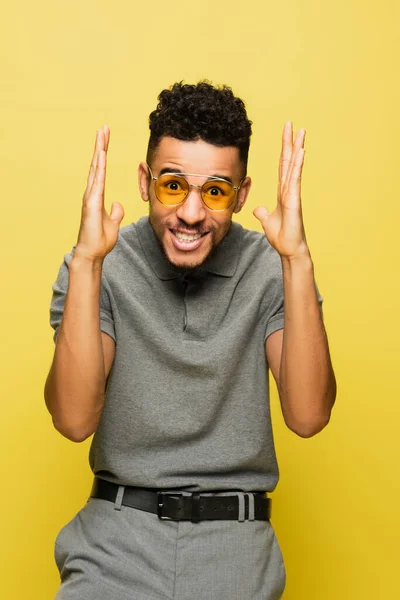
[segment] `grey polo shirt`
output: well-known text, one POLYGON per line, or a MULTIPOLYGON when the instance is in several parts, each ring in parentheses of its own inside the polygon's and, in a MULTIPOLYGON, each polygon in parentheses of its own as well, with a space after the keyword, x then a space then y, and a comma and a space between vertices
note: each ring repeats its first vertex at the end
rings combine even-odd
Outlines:
MULTIPOLYGON (((181 488, 190 491, 235 489, 273 491, 279 476, 271 424, 268 370, 264 343, 270 334, 284 327, 284 302, 281 258, 262 233, 243 228, 233 221, 231 229, 209 259, 201 268, 182 274, 166 260, 147 217, 142 217, 139 221, 120 228, 118 242, 104 260, 100 304, 100 328, 116 341, 115 359, 107 381, 106 397, 100 422, 92 440, 89 456, 90 468, 100 477, 119 484, 156 488, 181 488)), ((68 283, 68 266, 76 246, 65 256, 53 288, 50 315, 55 341, 60 326, 68 283)), ((315 286, 321 306, 323 300, 315 286)))

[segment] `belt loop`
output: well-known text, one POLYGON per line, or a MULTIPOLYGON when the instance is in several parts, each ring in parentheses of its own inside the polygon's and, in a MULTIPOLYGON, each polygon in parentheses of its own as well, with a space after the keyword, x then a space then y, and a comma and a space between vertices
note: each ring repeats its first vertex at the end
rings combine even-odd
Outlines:
POLYGON ((120 485, 118 488, 118 490, 115 501, 114 505, 114 509, 120 511, 121 509, 123 497, 124 496, 125 486, 120 485))
POLYGON ((237 492, 238 498, 239 507, 238 514, 238 521, 242 522, 243 521, 245 520, 245 508, 244 493, 242 492, 237 492))
POLYGON ((254 494, 252 493, 248 493, 247 495, 249 503, 248 512, 248 520, 250 521, 254 521, 255 517, 255 509, 254 494))
MULTIPOLYGON (((200 493, 198 492, 193 492, 192 495, 192 506, 191 521, 194 522, 199 522, 200 520, 200 493)), ((180 499, 181 500, 182 499, 182 495, 180 499)))

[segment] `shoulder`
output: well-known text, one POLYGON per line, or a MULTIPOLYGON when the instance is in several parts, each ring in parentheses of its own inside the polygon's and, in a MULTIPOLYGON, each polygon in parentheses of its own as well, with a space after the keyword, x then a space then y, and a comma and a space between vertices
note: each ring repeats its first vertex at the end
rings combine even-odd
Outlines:
POLYGON ((130 223, 120 228, 117 243, 114 249, 118 251, 127 246, 133 249, 140 248, 139 238, 137 234, 138 226, 147 217, 142 217, 139 221, 130 223))
POLYGON ((249 229, 244 227, 238 223, 234 223, 234 226, 241 228, 241 234, 242 246, 245 248, 250 248, 254 249, 256 246, 258 249, 262 248, 266 248, 270 246, 269 242, 264 234, 258 231, 249 229))
POLYGON ((127 264, 134 264, 135 260, 143 256, 143 251, 138 233, 138 227, 142 221, 148 217, 143 217, 136 222, 132 222, 120 228, 119 230, 117 243, 110 253, 104 258, 104 268, 106 271, 122 267, 127 264))
POLYGON ((279 274, 281 271, 281 262, 279 254, 270 243, 264 233, 246 228, 235 222, 233 226, 240 237, 240 261, 246 270, 251 264, 258 270, 266 271, 270 272, 273 271, 279 274))

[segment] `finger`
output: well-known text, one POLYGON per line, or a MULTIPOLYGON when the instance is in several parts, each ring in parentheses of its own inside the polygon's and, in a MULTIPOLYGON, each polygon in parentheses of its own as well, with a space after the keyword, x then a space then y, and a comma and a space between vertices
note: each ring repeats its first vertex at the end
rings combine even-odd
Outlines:
POLYGON ((306 133, 305 129, 300 129, 297 134, 296 137, 293 149, 292 156, 291 160, 289 164, 289 169, 286 177, 287 185, 291 185, 290 184, 292 173, 295 163, 295 156, 299 149, 304 148, 305 135, 306 133))
POLYGON ((98 155, 99 151, 104 145, 104 135, 102 130, 98 130, 96 133, 96 137, 94 153, 92 159, 89 172, 87 181, 87 185, 84 196, 84 199, 87 199, 90 195, 93 184, 95 178, 97 165, 98 161, 98 155))
POLYGON ((305 152, 304 148, 299 148, 296 152, 295 157, 292 168, 288 185, 288 200, 290 204, 296 205, 300 204, 301 190, 301 184, 302 170, 304 162, 304 156, 305 152))
POLYGON ((104 125, 103 128, 104 136, 105 140, 105 144, 104 148, 107 153, 108 149, 108 148, 110 136, 110 128, 106 125, 104 125))
POLYGON ((289 168, 289 165, 292 153, 292 148, 293 144, 292 139, 293 135, 292 130, 292 121, 286 122, 283 130, 282 139, 282 147, 279 165, 279 183, 282 187, 286 179, 286 175, 289 168))
POLYGON ((97 163, 97 157, 99 141, 99 130, 97 130, 96 135, 94 149, 92 158, 88 175, 87 184, 85 194, 89 192, 93 183, 94 176, 97 163))
POLYGON ((124 217, 124 209, 122 205, 118 202, 114 202, 112 205, 112 209, 110 214, 110 218, 115 222, 119 224, 120 224, 122 220, 124 217))
POLYGON ((258 206, 260 207, 256 207, 253 211, 254 216, 261 222, 266 219, 269 215, 269 213, 266 207, 262 206, 258 206))
POLYGON ((104 205, 104 192, 105 188, 106 166, 106 153, 103 149, 99 149, 95 175, 90 195, 90 199, 94 199, 96 204, 99 200, 99 207, 104 205))
POLYGON ((100 138, 101 130, 97 130, 96 132, 96 136, 95 141, 94 150, 91 163, 91 169, 93 166, 93 170, 95 170, 97 164, 98 152, 99 148, 101 147, 101 143, 100 138))

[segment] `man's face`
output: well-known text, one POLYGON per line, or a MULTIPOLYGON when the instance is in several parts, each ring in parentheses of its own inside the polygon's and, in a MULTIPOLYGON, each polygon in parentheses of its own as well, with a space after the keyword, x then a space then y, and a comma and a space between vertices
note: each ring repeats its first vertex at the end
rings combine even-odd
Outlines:
MULTIPOLYGON (((173 206, 164 205, 156 198, 153 181, 149 182, 148 169, 145 162, 139 164, 139 186, 143 200, 149 201, 149 216, 150 222, 170 263, 182 269, 192 269, 202 264, 216 246, 220 243, 231 227, 232 213, 240 211, 247 197, 251 184, 250 178, 246 177, 231 206, 222 212, 213 211, 204 204, 199 188, 191 188, 185 200, 180 204, 173 206), (186 237, 195 235, 196 239, 190 240, 186 237)), ((200 186, 212 175, 230 179, 237 187, 243 175, 243 165, 239 159, 239 149, 235 147, 218 147, 200 140, 187 142, 166 136, 161 139, 150 165, 154 177, 158 177, 162 170, 168 168, 173 172, 190 173, 205 176, 201 177, 185 176, 188 182, 200 186)))

